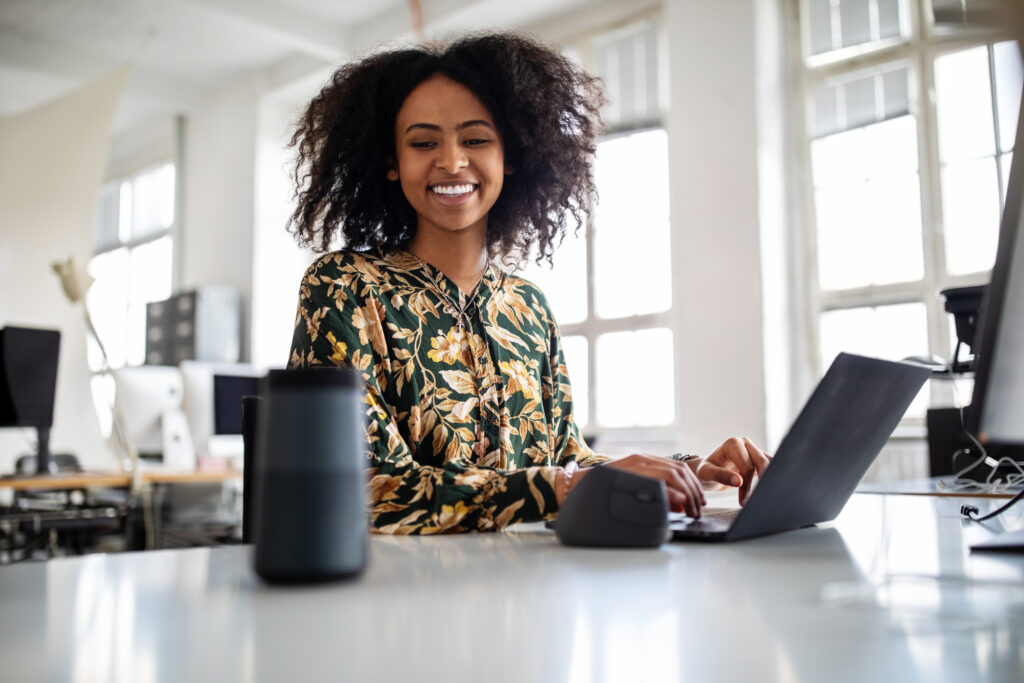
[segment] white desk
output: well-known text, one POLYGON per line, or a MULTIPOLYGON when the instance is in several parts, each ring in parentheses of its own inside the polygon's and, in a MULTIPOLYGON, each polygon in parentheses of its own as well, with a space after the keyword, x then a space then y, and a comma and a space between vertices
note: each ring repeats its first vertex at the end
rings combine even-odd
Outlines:
MULTIPOLYGON (((654 551, 607 551, 562 548, 551 533, 533 525, 503 534, 413 538, 373 537, 370 568, 360 581, 309 588, 272 588, 261 585, 250 570, 251 548, 245 546, 88 556, 0 568, 0 676, 3 680, 244 681, 618 681, 702 680, 715 681, 1019 681, 1024 667, 1024 555, 971 554, 966 545, 991 533, 978 524, 961 524, 955 499, 857 494, 834 525, 726 545, 671 544, 654 551)), ((1024 525, 1024 508, 1007 513, 1006 529, 1024 525)), ((982 500, 978 506, 987 510, 998 501, 982 500)))

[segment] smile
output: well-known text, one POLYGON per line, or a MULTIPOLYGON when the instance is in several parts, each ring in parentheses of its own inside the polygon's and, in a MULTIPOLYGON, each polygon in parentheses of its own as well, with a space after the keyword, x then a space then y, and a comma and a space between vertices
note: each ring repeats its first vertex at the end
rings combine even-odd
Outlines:
POLYGON ((474 184, 468 183, 463 184, 441 185, 434 185, 429 187, 431 192, 448 197, 456 197, 466 195, 472 192, 476 187, 474 184))

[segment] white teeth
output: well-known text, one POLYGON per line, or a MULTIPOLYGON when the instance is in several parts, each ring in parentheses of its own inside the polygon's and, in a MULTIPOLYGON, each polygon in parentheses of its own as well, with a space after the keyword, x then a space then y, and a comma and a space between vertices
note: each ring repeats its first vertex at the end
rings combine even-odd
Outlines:
POLYGON ((473 190, 473 184, 461 184, 459 185, 437 185, 430 188, 433 192, 444 195, 457 195, 469 193, 473 190))

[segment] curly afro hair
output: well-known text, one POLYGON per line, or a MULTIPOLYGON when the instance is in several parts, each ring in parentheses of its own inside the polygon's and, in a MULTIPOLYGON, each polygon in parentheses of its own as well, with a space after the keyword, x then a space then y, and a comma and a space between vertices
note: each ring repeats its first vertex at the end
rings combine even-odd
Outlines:
POLYGON ((339 235, 346 248, 361 250, 379 247, 389 251, 408 245, 418 221, 399 184, 385 178, 396 157, 394 125, 399 110, 411 91, 433 75, 443 75, 469 88, 492 114, 503 140, 506 164, 515 169, 506 179, 501 193, 488 216, 487 244, 491 254, 514 260, 535 250, 537 262, 548 259, 564 236, 570 216, 578 231, 595 196, 591 164, 601 126, 599 109, 605 102, 599 82, 556 51, 520 35, 499 33, 466 36, 444 47, 427 46, 383 52, 340 67, 302 114, 290 143, 298 150, 294 173, 296 207, 288 228, 302 244, 320 252, 329 251, 339 235))

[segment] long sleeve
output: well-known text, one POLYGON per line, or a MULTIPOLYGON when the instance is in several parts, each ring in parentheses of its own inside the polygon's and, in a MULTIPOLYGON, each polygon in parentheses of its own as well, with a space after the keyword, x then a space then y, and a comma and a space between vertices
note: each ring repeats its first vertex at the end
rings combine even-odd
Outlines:
POLYGON ((509 469, 480 466, 474 462, 473 409, 478 419, 480 399, 473 396, 474 387, 456 371, 429 367, 423 357, 439 359, 446 349, 439 350, 433 327, 443 329, 450 323, 431 301, 402 277, 382 275, 380 263, 351 253, 333 253, 321 258, 309 268, 302 282, 289 366, 302 367, 330 364, 357 368, 366 384, 369 491, 373 528, 380 533, 420 534, 499 529, 516 522, 537 521, 558 511, 553 485, 557 468, 551 464, 509 469), (439 374, 456 388, 444 384, 439 374), (464 399, 455 389, 468 393, 464 399))

